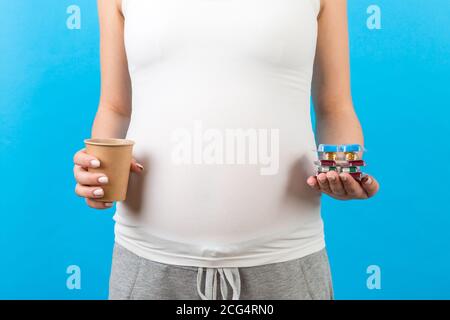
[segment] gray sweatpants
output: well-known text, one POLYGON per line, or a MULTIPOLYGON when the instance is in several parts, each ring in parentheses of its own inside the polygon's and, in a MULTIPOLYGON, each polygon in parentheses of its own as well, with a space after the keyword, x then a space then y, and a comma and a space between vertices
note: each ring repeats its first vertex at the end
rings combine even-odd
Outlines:
POLYGON ((182 300, 214 299, 267 300, 271 299, 286 300, 333 299, 333 291, 329 264, 327 254, 325 249, 302 258, 284 262, 251 267, 229 268, 201 268, 188 266, 168 265, 148 260, 138 256, 119 245, 115 243, 110 281, 109 299, 114 300, 124 299, 151 300, 182 300))

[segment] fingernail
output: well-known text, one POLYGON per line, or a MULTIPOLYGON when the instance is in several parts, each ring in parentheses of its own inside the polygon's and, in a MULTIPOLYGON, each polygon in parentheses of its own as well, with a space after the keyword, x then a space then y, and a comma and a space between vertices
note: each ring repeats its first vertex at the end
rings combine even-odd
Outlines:
POLYGON ((100 167, 100 161, 95 159, 93 160, 92 161, 91 159, 90 164, 92 168, 96 168, 100 167))
POLYGON ((322 175, 320 175, 319 177, 318 175, 318 179, 320 182, 324 182, 326 179, 326 177, 322 175))
POLYGON ((142 165, 138 163, 136 163, 136 166, 140 168, 141 171, 145 170, 144 169, 143 165, 142 165))
POLYGON ((369 176, 364 183, 366 185, 370 185, 372 182, 372 180, 369 176))
POLYGON ((95 196, 99 196, 99 197, 104 195, 104 193, 103 189, 97 189, 93 191, 93 193, 95 196))
POLYGON ((104 203, 105 207, 112 207, 113 205, 113 203, 107 202, 108 203, 104 203))
POLYGON ((98 182, 102 184, 107 184, 109 181, 108 177, 104 176, 98 178, 98 182))
POLYGON ((307 182, 308 185, 313 186, 314 186, 314 182, 313 179, 308 179, 307 182))
POLYGON ((328 176, 327 174, 328 179, 332 180, 330 181, 335 181, 335 179, 336 179, 334 175, 329 174, 328 176))
POLYGON ((344 174, 340 174, 340 178, 344 181, 348 180, 347 179, 347 176, 344 174))

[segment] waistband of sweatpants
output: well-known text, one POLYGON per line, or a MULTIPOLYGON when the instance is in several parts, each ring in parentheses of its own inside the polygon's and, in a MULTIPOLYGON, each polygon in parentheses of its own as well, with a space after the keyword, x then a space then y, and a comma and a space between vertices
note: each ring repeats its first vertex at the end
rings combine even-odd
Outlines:
POLYGON ((131 241, 116 232, 115 241, 121 246, 140 257, 153 261, 165 264, 195 267, 212 268, 223 268, 248 267, 268 264, 288 261, 304 257, 319 251, 325 248, 325 241, 323 236, 314 237, 306 242, 303 240, 301 245, 292 247, 285 249, 272 250, 268 252, 221 257, 207 257, 183 255, 170 253, 160 250, 154 250, 144 246, 137 241, 131 241))

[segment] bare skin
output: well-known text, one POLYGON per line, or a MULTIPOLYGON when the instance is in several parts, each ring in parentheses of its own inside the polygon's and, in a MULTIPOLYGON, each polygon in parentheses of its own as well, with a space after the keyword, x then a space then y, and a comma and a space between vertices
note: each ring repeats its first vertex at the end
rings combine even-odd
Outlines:
MULTIPOLYGON (((125 138, 131 118, 131 84, 124 44, 124 20, 121 10, 121 0, 98 0, 98 7, 101 39, 100 44, 101 72, 101 94, 97 113, 93 124, 91 137, 96 138, 125 138)), ((74 173, 77 183, 75 191, 78 195, 85 198, 88 205, 93 208, 100 209, 106 209, 111 207, 113 203, 104 203, 97 200, 104 195, 101 186, 107 183, 107 179, 104 175, 87 172, 87 168, 100 166, 100 161, 85 153, 84 149, 77 152, 74 157, 74 173)), ((139 174, 144 168, 133 159, 131 167, 132 173, 139 174)))
MULTIPOLYGON (((348 39, 347 6, 346 0, 321 0, 321 10, 318 20, 318 40, 312 87, 312 94, 315 107, 316 121, 316 139, 318 143, 333 144, 347 144, 357 143, 364 146, 363 133, 353 105, 350 86, 350 71, 348 39)), ((362 199, 370 198, 378 192, 379 184, 371 175, 359 183, 348 174, 332 172, 322 173, 317 177, 312 176, 307 179, 308 186, 339 200, 362 199)))
MULTIPOLYGON (((318 143, 336 144, 355 143, 364 144, 362 130, 354 109, 351 94, 346 4, 346 0, 321 0, 321 10, 318 20, 319 30, 312 88, 317 123, 316 138, 318 143)), ((124 43, 124 18, 121 11, 121 0, 98 0, 98 6, 100 27, 101 93, 98 109, 92 129, 92 138, 125 138, 130 122, 132 107, 131 95, 132 89, 124 43)), ((339 200, 366 199, 376 194, 379 188, 378 182, 370 176, 360 184, 348 174, 331 172, 309 177, 305 183, 318 192, 324 193, 339 200)), ((97 201, 103 196, 102 185, 109 183, 105 175, 89 173, 86 168, 100 166, 99 160, 85 153, 84 149, 77 152, 74 157, 74 173, 77 183, 75 192, 80 196, 85 198, 88 205, 95 209, 108 209, 114 204, 97 201)), ((138 174, 145 169, 133 159, 131 167, 132 174, 138 174)))

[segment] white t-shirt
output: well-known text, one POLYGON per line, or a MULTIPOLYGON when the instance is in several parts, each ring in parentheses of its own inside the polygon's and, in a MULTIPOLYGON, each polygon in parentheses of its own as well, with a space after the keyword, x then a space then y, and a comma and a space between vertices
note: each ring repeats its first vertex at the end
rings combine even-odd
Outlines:
POLYGON ((317 36, 317 19, 321 0, 122 0, 125 23, 125 43, 132 84, 132 118, 127 138, 135 140, 134 156, 146 167, 144 175, 131 174, 127 201, 117 204, 115 234, 118 243, 141 257, 162 263, 203 267, 244 267, 286 261, 302 257, 320 250, 325 247, 320 207, 320 196, 306 185, 307 176, 314 174, 315 142, 310 117, 310 91, 317 36))

